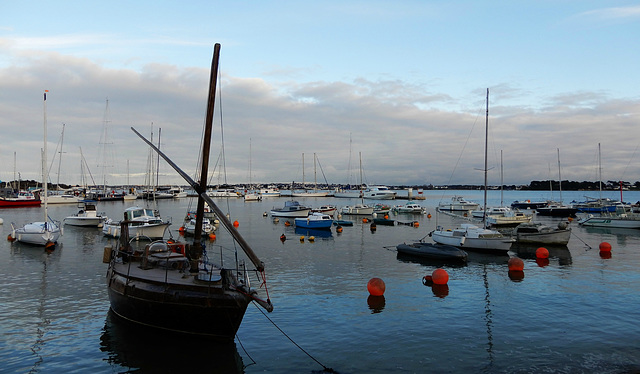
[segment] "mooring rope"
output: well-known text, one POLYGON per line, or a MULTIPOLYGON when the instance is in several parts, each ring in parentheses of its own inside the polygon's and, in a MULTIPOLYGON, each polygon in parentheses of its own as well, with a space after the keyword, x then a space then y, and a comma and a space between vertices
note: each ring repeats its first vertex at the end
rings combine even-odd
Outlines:
POLYGON ((264 317, 272 323, 274 327, 275 327, 288 339, 299 349, 304 353, 310 358, 323 367, 323 371, 325 372, 332 373, 337 373, 334 369, 330 368, 327 367, 305 350, 299 345, 290 337, 272 320, 265 313, 261 308, 254 304, 256 302, 252 302, 260 312, 264 315, 264 317))

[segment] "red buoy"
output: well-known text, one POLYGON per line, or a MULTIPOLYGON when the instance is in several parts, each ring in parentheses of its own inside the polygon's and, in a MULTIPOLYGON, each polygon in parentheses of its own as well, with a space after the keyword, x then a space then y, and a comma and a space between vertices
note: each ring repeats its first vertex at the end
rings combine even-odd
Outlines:
POLYGON ((545 259, 549 257, 549 253, 547 249, 543 247, 541 247, 536 250, 536 257, 539 258, 545 259))
POLYGON ((14 238, 10 233, 7 238, 8 241, 12 242, 16 240, 16 238, 14 238))
POLYGON ((343 227, 341 226, 337 226, 336 228, 336 232, 339 233, 341 233, 343 231, 343 227))
POLYGON ((379 278, 371 278, 367 284, 367 289, 371 296, 381 296, 384 294, 386 286, 383 280, 379 278))
POLYGON ((611 244, 607 242, 601 242, 599 246, 600 251, 606 252, 610 252, 611 250, 611 244))
POLYGON ((237 228, 239 226, 239 222, 236 220, 235 222, 234 220, 233 226, 237 228))
POLYGON ((524 263, 521 259, 516 257, 513 257, 509 259, 508 264, 509 271, 523 271, 524 267, 524 263))
POLYGON ((209 235, 209 240, 211 241, 215 241, 216 239, 216 235, 212 233, 210 234, 209 235))
POLYGON ((423 284, 423 285, 428 286, 433 286, 433 279, 431 275, 425 275, 422 280, 423 284))
POLYGON ((448 283, 449 277, 448 273, 444 269, 439 268, 435 270, 434 270, 432 274, 432 278, 434 285, 444 285, 448 283))

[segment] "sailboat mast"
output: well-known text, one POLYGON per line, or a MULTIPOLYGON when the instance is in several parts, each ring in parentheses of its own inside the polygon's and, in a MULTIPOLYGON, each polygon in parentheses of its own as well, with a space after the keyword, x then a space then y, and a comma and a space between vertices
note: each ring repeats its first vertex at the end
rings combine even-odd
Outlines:
POLYGON ((488 131, 489 109, 489 90, 487 87, 486 104, 486 118, 485 135, 484 170, 484 210, 485 214, 483 214, 483 226, 486 227, 487 198, 488 172, 488 131))
POLYGON ((562 196, 561 182, 562 183, 561 173, 559 148, 557 148, 558 169, 559 181, 559 190, 560 202, 562 202, 563 201, 562 196))
MULTIPOLYGON (((218 65, 220 50, 220 43, 214 44, 214 53, 211 70, 209 92, 208 98, 202 156, 200 179, 200 189, 199 194, 205 193, 207 188, 207 180, 210 151, 210 142, 212 133, 212 129, 215 100, 215 95, 217 87, 218 65)), ((203 219, 204 215, 204 206, 205 202, 202 198, 198 198, 196 214, 196 220, 194 238, 194 243, 192 251, 192 259, 199 259, 202 255, 202 248, 201 244, 203 219)))
POLYGON ((60 147, 58 163, 57 178, 56 186, 59 191, 60 168, 61 170, 61 159, 63 151, 62 152, 63 148, 64 136, 65 124, 63 123, 62 133, 61 136, 60 147))
POLYGON ((46 168, 47 160, 47 119, 46 108, 47 110, 46 98, 48 90, 45 90, 44 94, 43 107, 43 111, 44 115, 43 126, 44 130, 43 132, 44 136, 43 155, 42 153, 43 161, 43 176, 44 198, 44 215, 45 229, 48 221, 48 207, 47 203, 48 199, 48 183, 47 166, 46 168))
POLYGON ((598 143, 598 150, 599 176, 599 198, 602 199, 602 177, 601 158, 601 145, 602 144, 598 143))

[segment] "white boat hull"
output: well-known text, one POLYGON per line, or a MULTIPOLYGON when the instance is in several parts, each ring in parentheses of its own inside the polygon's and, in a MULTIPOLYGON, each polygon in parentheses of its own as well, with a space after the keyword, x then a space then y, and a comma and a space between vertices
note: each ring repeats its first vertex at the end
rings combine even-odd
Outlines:
POLYGON ((592 216, 580 221, 579 220, 579 224, 585 226, 597 227, 618 228, 636 229, 640 229, 640 217, 605 217, 607 216, 602 217, 592 216))
POLYGON ((32 222, 34 223, 29 223, 22 227, 16 230, 11 234, 17 241, 30 244, 44 246, 48 244, 57 242, 61 234, 60 228, 55 224, 50 223, 52 222, 47 223, 47 227, 46 231, 44 222, 32 222))
MULTIPOLYGON (((162 239, 170 223, 166 223, 138 225, 137 226, 129 225, 128 229, 129 231, 129 237, 133 238, 136 237, 142 237, 152 239, 162 239)), ((116 238, 120 236, 121 232, 120 222, 115 223, 106 223, 103 227, 103 234, 108 237, 116 238)))
POLYGON ((346 206, 341 209, 341 213, 343 214, 350 215, 372 215, 374 212, 374 208, 372 207, 346 206))
POLYGON ((101 217, 68 217, 64 219, 64 223, 67 225, 86 227, 98 227, 104 222, 105 218, 101 217))

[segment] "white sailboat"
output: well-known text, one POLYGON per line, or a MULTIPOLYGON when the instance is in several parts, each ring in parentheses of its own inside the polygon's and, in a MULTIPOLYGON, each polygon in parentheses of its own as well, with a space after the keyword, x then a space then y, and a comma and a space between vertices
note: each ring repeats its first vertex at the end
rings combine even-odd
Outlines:
MULTIPOLYGON (((486 217, 483 217, 483 228, 470 224, 463 224, 458 228, 451 230, 447 230, 441 227, 437 227, 430 235, 435 242, 454 246, 472 250, 487 251, 508 251, 515 240, 504 236, 500 232, 486 228, 487 224, 486 217)), ((488 153, 488 123, 489 101, 489 91, 487 88, 485 143, 484 166, 484 207, 483 211, 487 212, 487 175, 488 167, 487 163, 488 153)))
POLYGON ((306 187, 305 177, 304 156, 304 152, 302 155, 303 187, 303 191, 297 191, 299 192, 292 191, 292 197, 324 197, 328 196, 329 192, 327 191, 319 191, 317 188, 317 177, 316 179, 317 174, 316 170, 317 162, 317 157, 315 152, 314 155, 314 189, 309 191, 306 187))
MULTIPOLYGON (((12 231, 11 235, 12 239, 22 242, 37 245, 45 246, 45 248, 53 248, 61 234, 60 226, 59 222, 55 222, 48 217, 48 209, 47 200, 44 198, 44 220, 41 222, 36 222, 28 223, 22 227, 16 229, 12 222, 12 231)), ((48 174, 46 165, 47 151, 47 127, 46 104, 46 98, 48 90, 44 91, 44 126, 44 144, 42 154, 42 166, 43 176, 44 196, 47 196, 48 190, 48 174)))

